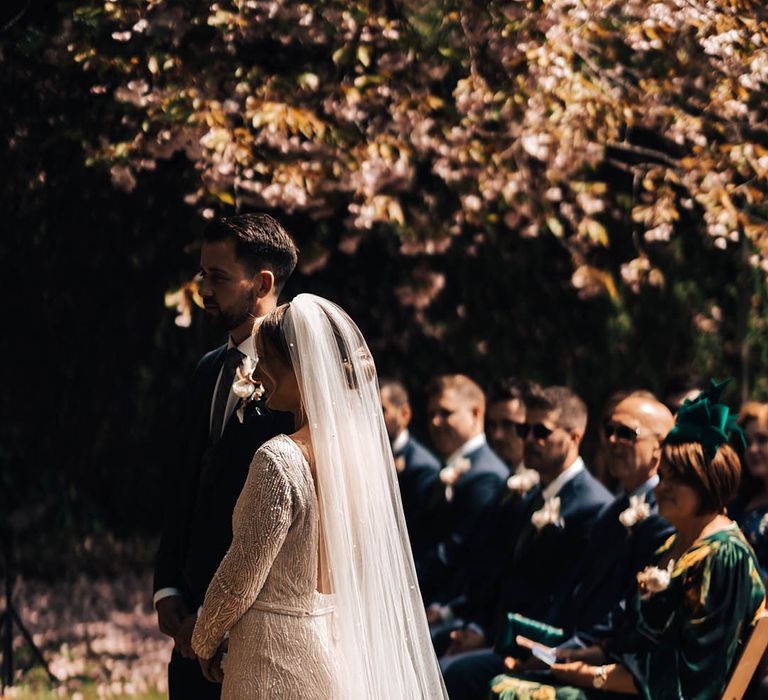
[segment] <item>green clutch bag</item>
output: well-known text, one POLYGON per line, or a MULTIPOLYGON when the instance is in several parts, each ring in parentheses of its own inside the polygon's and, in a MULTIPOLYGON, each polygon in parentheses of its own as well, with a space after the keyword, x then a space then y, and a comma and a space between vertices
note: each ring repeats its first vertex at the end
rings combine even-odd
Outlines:
POLYGON ((496 646, 497 653, 507 656, 527 656, 530 652, 516 644, 518 634, 548 647, 555 647, 565 641, 566 637, 564 630, 523 616, 516 613, 507 613, 507 619, 496 646))

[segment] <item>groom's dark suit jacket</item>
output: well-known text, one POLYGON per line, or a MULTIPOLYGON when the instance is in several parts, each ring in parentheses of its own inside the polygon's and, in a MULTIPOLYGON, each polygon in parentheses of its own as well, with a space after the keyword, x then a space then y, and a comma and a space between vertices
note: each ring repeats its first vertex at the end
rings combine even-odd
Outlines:
POLYGON ((154 573, 154 591, 170 586, 180 590, 192 612, 201 604, 210 581, 231 542, 232 511, 244 484, 253 455, 260 445, 275 435, 293 432, 293 420, 290 414, 262 410, 260 415, 250 404, 241 425, 234 411, 225 427, 222 436, 213 446, 209 446, 210 413, 213 394, 226 352, 226 346, 222 346, 203 356, 192 377, 185 419, 182 429, 179 459, 168 479, 167 513, 154 573))

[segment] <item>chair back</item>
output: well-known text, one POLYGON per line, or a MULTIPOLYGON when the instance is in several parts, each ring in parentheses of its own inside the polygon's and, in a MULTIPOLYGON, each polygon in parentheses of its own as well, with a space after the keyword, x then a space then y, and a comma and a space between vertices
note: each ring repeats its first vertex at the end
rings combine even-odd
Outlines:
POLYGON ((768 611, 763 610, 757 621, 746 645, 731 675, 730 679, 722 696, 722 700, 742 700, 743 697, 768 646, 768 611))

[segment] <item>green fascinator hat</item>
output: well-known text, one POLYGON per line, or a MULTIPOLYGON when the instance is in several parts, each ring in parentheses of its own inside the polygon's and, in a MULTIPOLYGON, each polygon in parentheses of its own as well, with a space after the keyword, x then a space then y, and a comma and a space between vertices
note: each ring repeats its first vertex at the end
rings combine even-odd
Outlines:
POLYGON ((710 380, 710 387, 693 400, 686 400, 678 411, 675 425, 665 439, 663 443, 673 445, 694 442, 700 443, 709 459, 713 458, 721 445, 728 443, 732 435, 736 435, 744 448, 746 443, 743 431, 737 423, 737 415, 732 413, 727 405, 720 403, 720 395, 731 380, 728 379, 720 383, 710 380))

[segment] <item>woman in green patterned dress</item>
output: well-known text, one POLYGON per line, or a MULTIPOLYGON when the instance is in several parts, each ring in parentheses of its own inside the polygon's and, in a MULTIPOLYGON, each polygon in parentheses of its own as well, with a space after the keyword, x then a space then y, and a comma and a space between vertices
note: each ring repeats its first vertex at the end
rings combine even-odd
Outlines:
POLYGON ((558 652, 558 659, 545 676, 527 673, 534 664, 508 658, 507 665, 516 674, 494 677, 490 697, 502 700, 580 700, 638 695, 649 700, 707 700, 720 698, 743 644, 765 604, 765 592, 754 553, 737 526, 725 514, 725 507, 737 490, 740 476, 739 457, 727 442, 732 434, 744 440, 727 407, 717 402, 723 385, 718 385, 680 409, 675 427, 665 439, 656 494, 659 511, 678 531, 657 551, 655 565, 638 574, 638 592, 628 603, 627 617, 620 633, 596 646, 581 650, 558 652))

